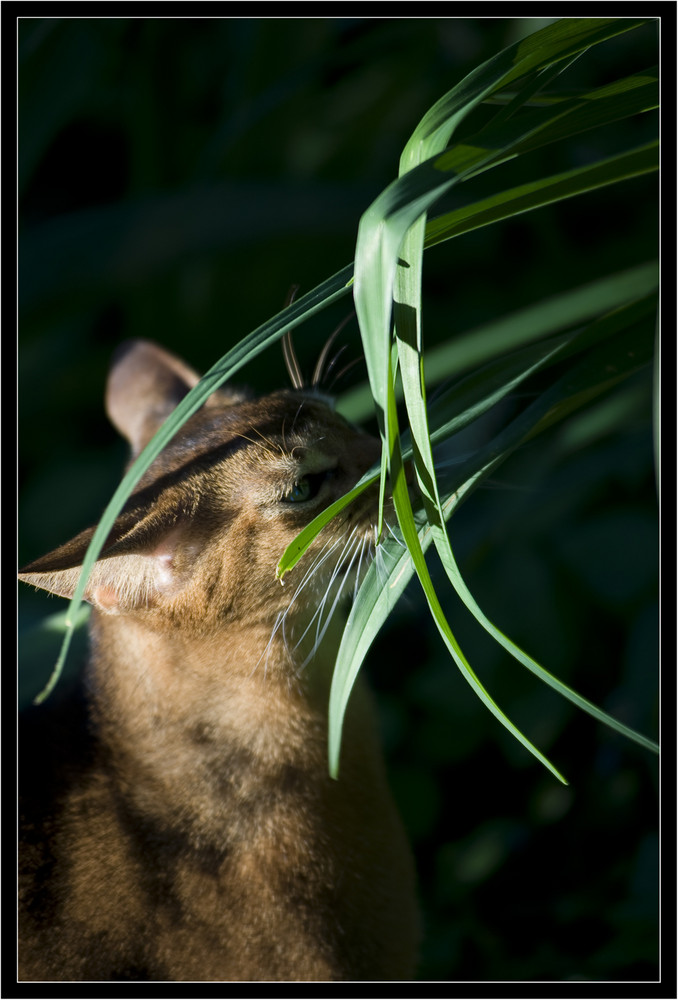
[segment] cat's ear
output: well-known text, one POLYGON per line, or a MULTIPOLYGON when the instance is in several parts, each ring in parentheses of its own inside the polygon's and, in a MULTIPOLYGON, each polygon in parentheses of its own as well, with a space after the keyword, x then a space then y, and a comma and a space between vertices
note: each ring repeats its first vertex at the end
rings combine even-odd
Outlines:
POLYGON ((121 344, 113 358, 106 389, 106 409, 112 423, 129 442, 134 456, 138 455, 164 421, 188 392, 199 380, 199 375, 181 360, 150 341, 134 340, 121 344))
MULTIPOLYGON (((87 583, 84 599, 108 613, 154 606, 176 593, 186 582, 199 549, 190 540, 186 491, 178 483, 153 497, 134 494, 123 513, 118 517, 87 583)), ((150 341, 137 340, 123 343, 114 356, 107 386, 106 407, 111 421, 130 443, 134 458, 138 455, 179 402, 199 382, 199 375, 181 360, 150 341)), ((18 576, 21 580, 60 596, 71 598, 75 590, 86 551, 95 529, 90 528, 47 555, 25 567, 18 576)), ((245 391, 227 389, 215 392, 205 405, 231 405, 249 397, 245 391)))
MULTIPOLYGON (((113 357, 106 388, 106 410, 112 423, 131 445, 133 459, 141 452, 165 420, 189 391, 198 383, 200 376, 182 360, 153 342, 144 340, 130 340, 120 345, 113 357)), ((204 406, 232 405, 250 398, 248 390, 229 387, 218 388, 208 399, 204 406)))
MULTIPOLYGON (((153 514, 138 520, 138 511, 119 516, 108 540, 104 551, 95 564, 88 579, 84 596, 87 601, 103 612, 111 614, 156 606, 176 594, 184 584, 198 550, 188 542, 185 524, 172 517, 164 518, 165 530, 153 514)), ((85 554, 95 529, 89 528, 67 543, 24 567, 19 573, 19 579, 56 595, 71 599, 76 588, 85 554)))

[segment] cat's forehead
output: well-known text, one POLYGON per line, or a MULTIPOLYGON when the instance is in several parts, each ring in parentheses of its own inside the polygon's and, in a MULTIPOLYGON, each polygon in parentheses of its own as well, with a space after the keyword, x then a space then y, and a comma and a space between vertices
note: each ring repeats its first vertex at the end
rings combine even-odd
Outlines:
POLYGON ((255 452, 258 457, 265 452, 292 455, 305 448, 324 447, 331 450, 340 438, 359 432, 335 412, 328 397, 296 390, 281 390, 265 396, 232 402, 225 396, 220 400, 218 393, 186 423, 152 465, 147 476, 147 481, 163 474, 174 472, 194 463, 211 464, 255 452))
POLYGON ((259 398, 251 399, 232 405, 215 401, 197 414, 193 425, 186 428, 190 432, 202 432, 207 438, 217 440, 246 433, 250 431, 279 439, 283 445, 286 439, 313 434, 315 429, 345 431, 350 427, 334 410, 333 400, 329 397, 314 393, 295 390, 280 390, 259 398))

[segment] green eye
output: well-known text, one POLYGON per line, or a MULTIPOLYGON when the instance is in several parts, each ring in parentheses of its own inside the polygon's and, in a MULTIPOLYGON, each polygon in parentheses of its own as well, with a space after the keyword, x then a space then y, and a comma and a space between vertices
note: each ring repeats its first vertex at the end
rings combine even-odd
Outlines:
POLYGON ((285 494, 280 498, 282 502, 291 503, 301 503, 306 502, 314 498, 320 490, 323 484, 332 474, 331 470, 327 470, 319 473, 310 473, 302 478, 285 494))
POLYGON ((295 483, 291 490, 281 498, 283 502, 295 503, 304 502, 311 498, 312 488, 308 478, 305 477, 297 483, 295 483))

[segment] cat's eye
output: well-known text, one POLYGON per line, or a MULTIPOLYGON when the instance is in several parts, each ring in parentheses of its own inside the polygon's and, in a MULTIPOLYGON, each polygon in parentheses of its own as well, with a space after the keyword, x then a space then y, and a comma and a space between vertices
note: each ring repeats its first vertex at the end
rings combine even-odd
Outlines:
POLYGON ((292 503, 304 502, 311 498, 311 486, 307 478, 303 478, 297 483, 295 483, 291 490, 282 496, 282 501, 292 503))
POLYGON ((322 484, 328 476, 328 472, 321 472, 323 473, 310 474, 299 479, 288 492, 282 495, 281 501, 287 503, 302 503, 312 499, 316 496, 319 491, 322 484))

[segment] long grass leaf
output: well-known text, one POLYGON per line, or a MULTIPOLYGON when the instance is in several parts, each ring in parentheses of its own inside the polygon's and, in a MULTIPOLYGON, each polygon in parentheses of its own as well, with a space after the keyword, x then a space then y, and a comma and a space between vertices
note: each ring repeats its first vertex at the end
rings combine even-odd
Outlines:
POLYGON ((436 377, 449 377, 469 371, 481 362, 522 347, 545 336, 608 312, 634 300, 643 298, 656 290, 658 286, 659 274, 657 262, 650 261, 571 290, 569 294, 556 296, 490 324, 479 327, 429 351, 425 360, 425 370, 437 373, 436 377))
MULTIPOLYGON (((498 116, 476 133, 464 137, 463 142, 451 146, 441 161, 447 169, 456 170, 463 167, 469 179, 510 159, 593 129, 598 129, 614 121, 655 110, 659 103, 659 83, 656 71, 650 70, 645 75, 619 79, 615 83, 542 108, 523 112, 518 119, 504 120, 498 116), (477 170, 469 169, 473 155, 478 160, 477 170), (496 150, 496 156, 488 158, 487 153, 496 150), (516 127, 522 130, 522 136, 517 136, 516 127)), ((427 151, 431 157, 442 150, 432 148, 427 151)))
MULTIPOLYGON (((658 286, 658 267, 656 262, 648 262, 626 271, 597 280, 586 285, 554 296, 489 323, 450 337, 448 342, 430 350, 424 355, 424 369, 426 384, 430 385, 463 374, 496 358, 501 358, 532 343, 612 309, 618 308, 629 301, 652 293, 658 286)), ((373 411, 373 400, 368 386, 359 386, 341 395, 338 401, 338 410, 356 423, 366 419, 373 411)))
POLYGON ((439 143, 438 148, 444 147, 459 124, 479 103, 529 73, 537 73, 556 62, 569 59, 587 48, 646 23, 651 19, 578 18, 559 20, 505 49, 472 71, 445 95, 424 115, 407 144, 401 160, 401 174, 423 159, 416 146, 439 143))
POLYGON ((401 177, 381 194, 361 219, 356 250, 354 298, 363 341, 371 390, 375 401, 384 439, 388 439, 386 398, 387 388, 386 376, 392 301, 399 259, 401 278, 413 292, 402 299, 415 309, 420 279, 421 255, 423 247, 423 222, 406 238, 406 234, 444 192, 466 179, 507 159, 528 142, 539 142, 539 134, 557 119, 568 117, 570 132, 579 128, 578 116, 589 107, 585 104, 557 108, 556 114, 531 113, 484 130, 474 142, 466 141, 439 155, 415 165, 421 157, 435 151, 447 138, 449 130, 440 123, 427 138, 420 138, 416 129, 401 158, 401 177))
POLYGON ((588 165, 515 187, 450 212, 431 220, 427 224, 424 244, 427 248, 465 233, 502 220, 612 184, 658 170, 659 166, 658 142, 652 142, 637 149, 588 165))
POLYGON ((452 581, 456 592, 470 611, 487 632, 517 660, 545 683, 580 709, 586 712, 598 721, 613 729, 625 737, 654 752, 659 750, 657 743, 625 725, 595 705, 549 672, 504 634, 485 614, 478 605, 463 579, 450 547, 439 553, 448 576, 452 581))

